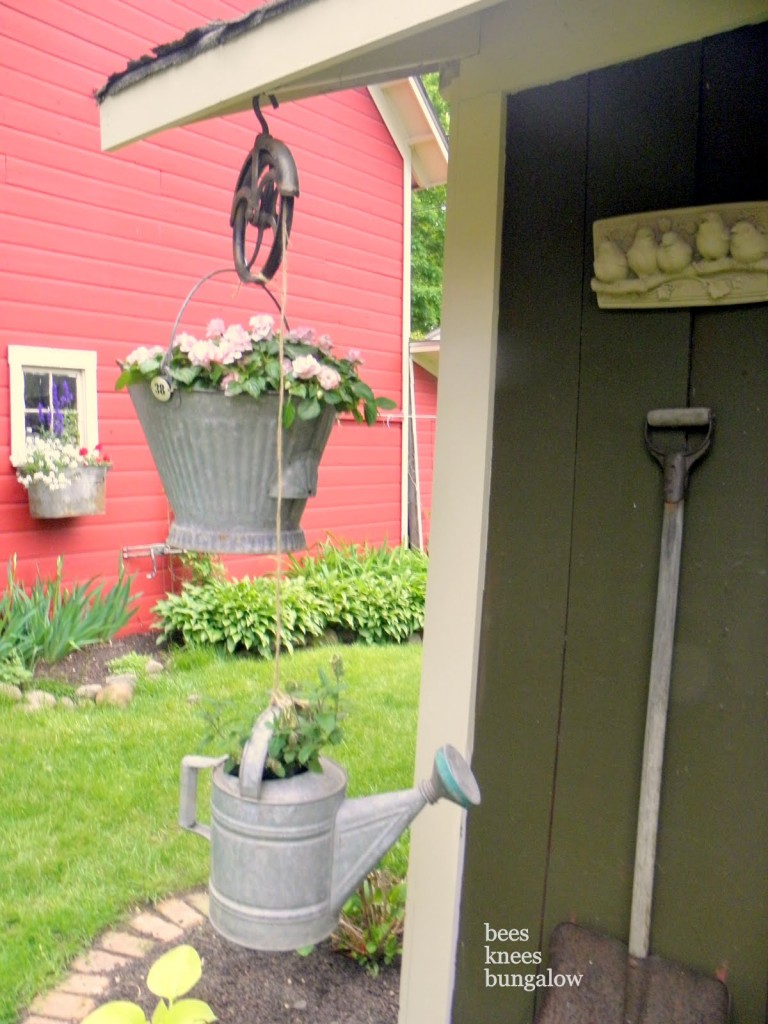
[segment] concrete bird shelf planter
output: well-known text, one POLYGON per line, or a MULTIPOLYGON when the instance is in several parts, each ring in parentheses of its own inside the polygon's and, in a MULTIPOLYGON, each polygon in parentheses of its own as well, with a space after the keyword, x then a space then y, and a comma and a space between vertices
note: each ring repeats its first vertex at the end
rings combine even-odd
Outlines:
POLYGON ((768 300, 768 202, 724 204, 626 215, 597 221, 593 225, 595 275, 590 284, 601 308, 664 308, 761 302, 768 300))

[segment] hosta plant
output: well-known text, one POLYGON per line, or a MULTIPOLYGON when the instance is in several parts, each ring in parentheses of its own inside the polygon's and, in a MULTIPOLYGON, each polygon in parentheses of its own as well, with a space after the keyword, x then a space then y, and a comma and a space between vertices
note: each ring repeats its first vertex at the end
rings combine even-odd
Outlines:
MULTIPOLYGON (((202 962, 196 950, 191 945, 181 945, 171 949, 154 962, 148 973, 146 981, 148 990, 160 998, 151 1018, 151 1024, 209 1024, 217 1019, 209 1005, 199 999, 182 998, 195 986, 202 976, 202 962)), ((129 1001, 117 1000, 104 1004, 86 1017, 82 1024, 150 1024, 144 1012, 138 1004, 129 1001)))

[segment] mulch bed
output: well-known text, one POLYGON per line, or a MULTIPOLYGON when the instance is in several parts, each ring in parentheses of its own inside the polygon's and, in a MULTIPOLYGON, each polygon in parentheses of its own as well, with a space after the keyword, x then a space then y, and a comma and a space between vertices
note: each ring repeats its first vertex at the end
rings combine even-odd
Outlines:
MULTIPOLYGON (((321 943, 307 957, 294 953, 266 953, 242 949, 219 937, 207 923, 192 930, 183 938, 198 951, 203 961, 203 976, 190 993, 190 998, 202 999, 210 1005, 221 1024, 396 1024, 398 1015, 399 966, 383 967, 377 977, 371 977, 363 968, 341 953, 334 951, 328 941, 321 943)), ((127 999, 139 1003, 150 1018, 158 1000, 146 991, 146 974, 154 959, 153 955, 146 960, 119 970, 110 989, 101 999, 127 999)))
POLYGON ((84 684, 101 683, 109 672, 108 663, 115 659, 128 654, 134 653, 164 661, 164 647, 157 645, 157 633, 142 633, 114 639, 108 642, 88 645, 57 662, 40 662, 35 666, 34 675, 35 679, 46 679, 70 684, 74 687, 84 684))

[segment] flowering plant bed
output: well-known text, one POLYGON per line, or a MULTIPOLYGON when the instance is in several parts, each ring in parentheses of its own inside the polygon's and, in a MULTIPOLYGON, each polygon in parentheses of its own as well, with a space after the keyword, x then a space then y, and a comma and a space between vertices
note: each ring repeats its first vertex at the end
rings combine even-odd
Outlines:
POLYGON ((106 474, 112 464, 99 445, 90 450, 53 433, 44 433, 28 438, 25 462, 17 467, 17 478, 28 492, 30 515, 37 519, 55 519, 104 514, 106 510, 106 474))
POLYGON ((240 324, 225 325, 222 319, 214 319, 208 325, 205 338, 199 339, 188 333, 177 333, 168 352, 160 346, 142 346, 132 351, 120 365, 122 371, 116 383, 118 389, 166 375, 173 389, 223 392, 228 397, 244 395, 254 398, 279 391, 281 376, 280 350, 282 341, 283 357, 282 374, 286 395, 293 399, 284 405, 284 426, 290 427, 297 416, 304 420, 318 418, 327 407, 337 413, 350 412, 356 420, 374 424, 380 408, 395 408, 392 399, 376 396, 359 375, 362 359, 359 351, 351 348, 344 356, 335 354, 333 343, 327 335, 317 336, 313 328, 303 327, 286 332, 281 339, 272 315, 260 314, 250 318, 248 330, 240 324))
POLYGON ((29 490, 32 485, 41 485, 51 491, 61 490, 69 486, 75 473, 84 467, 98 467, 105 470, 111 466, 110 458, 104 453, 100 443, 90 450, 63 436, 58 436, 54 433, 41 433, 27 439, 25 461, 17 467, 17 478, 22 485, 29 490))

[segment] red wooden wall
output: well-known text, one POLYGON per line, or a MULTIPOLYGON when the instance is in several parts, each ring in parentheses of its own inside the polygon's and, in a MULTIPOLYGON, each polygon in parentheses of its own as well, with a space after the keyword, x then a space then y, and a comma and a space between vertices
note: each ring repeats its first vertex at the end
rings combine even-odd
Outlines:
MULTIPOLYGON (((169 510, 127 394, 114 392, 116 361, 138 344, 167 344, 174 319, 191 285, 214 268, 230 264, 229 208, 236 177, 258 127, 251 114, 176 129, 112 155, 101 153, 95 89, 129 60, 212 19, 232 19, 255 6, 252 0, 130 0, 5 0, 0 8, 0 406, 0 572, 15 551, 23 579, 52 573, 61 554, 68 579, 116 578, 120 550, 164 541, 169 510), (97 350, 100 439, 115 463, 108 479, 107 515, 68 521, 33 521, 10 463, 8 343, 97 350)), ((301 186, 288 260, 288 318, 291 325, 310 324, 330 334, 337 346, 362 349, 365 375, 376 391, 401 402, 403 215, 402 161, 366 89, 295 103, 268 114, 272 132, 288 144, 297 162, 301 186)), ((347 420, 336 427, 321 467, 318 496, 308 503, 304 524, 310 546, 330 533, 346 541, 400 541, 401 421, 368 428, 347 420)), ((215 315, 239 322, 274 307, 257 287, 238 287, 234 273, 205 284, 188 309, 182 326, 193 333, 215 315)), ((132 629, 148 628, 152 604, 173 584, 167 559, 156 576, 147 578, 152 564, 145 558, 126 562, 144 596, 132 629)), ((238 558, 231 568, 239 574, 264 572, 265 560, 238 558)))
POLYGON ((414 406, 416 421, 416 452, 418 460, 418 480, 421 502, 423 545, 428 550, 431 522, 433 470, 437 404, 437 382, 434 376, 421 366, 414 365, 414 406))

